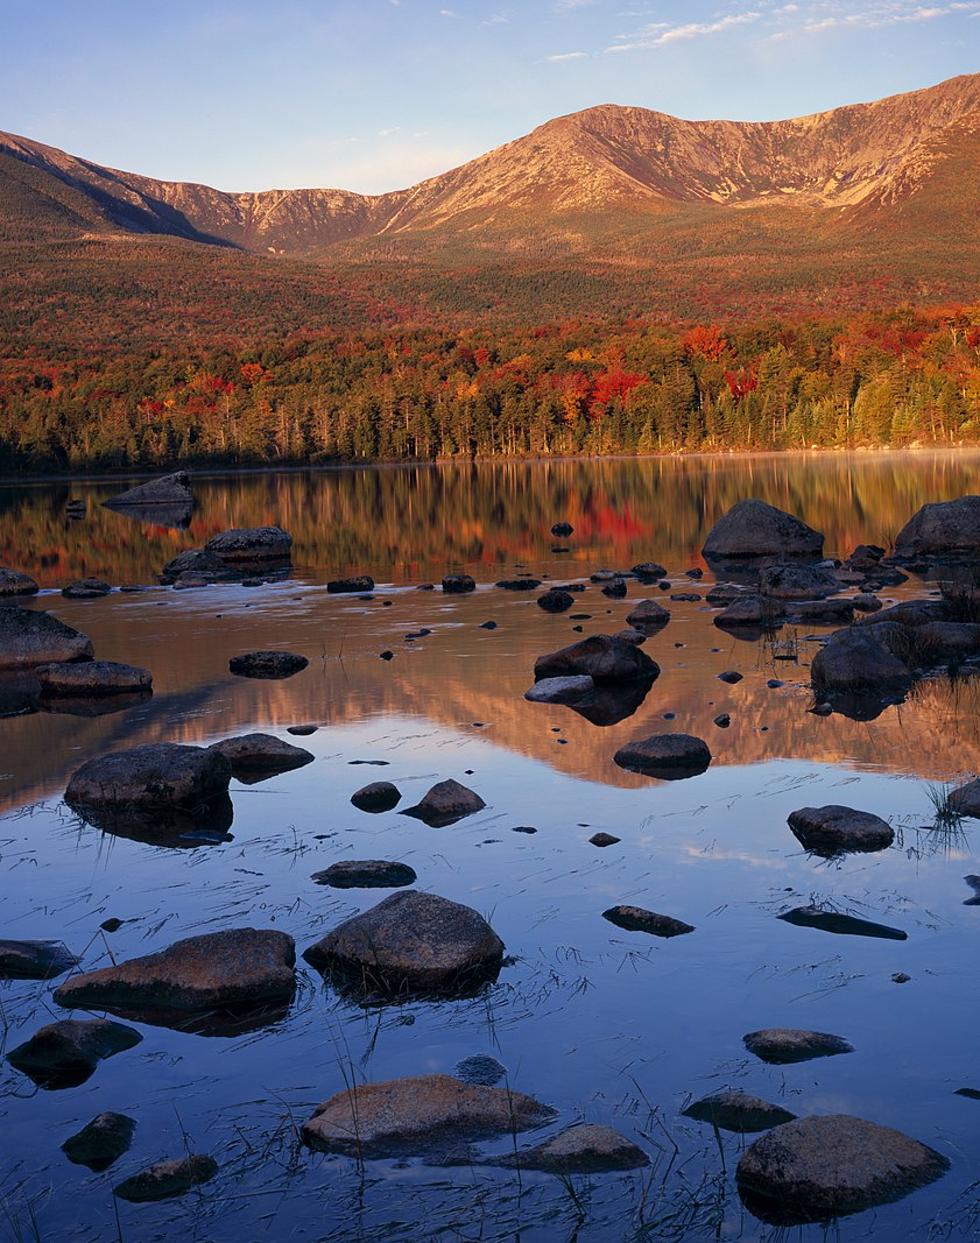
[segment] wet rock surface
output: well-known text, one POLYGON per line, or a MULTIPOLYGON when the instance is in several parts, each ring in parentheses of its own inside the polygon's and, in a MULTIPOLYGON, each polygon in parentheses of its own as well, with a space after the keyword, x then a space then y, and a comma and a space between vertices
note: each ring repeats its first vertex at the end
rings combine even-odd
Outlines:
POLYGON ((386 812, 397 806, 401 799, 401 794, 397 787, 391 782, 382 781, 368 784, 358 790, 352 795, 350 800, 353 806, 362 811, 375 814, 386 812))
POLYGON ((401 814, 411 816, 422 821, 432 827, 447 827, 466 817, 483 809, 486 805, 483 799, 473 791, 452 778, 438 783, 429 789, 418 804, 404 810, 401 814))
POLYGON ((315 758, 311 752, 286 742, 272 735, 255 733, 225 739, 212 745, 207 749, 222 756, 230 763, 232 775, 238 780, 248 782, 296 769, 311 763, 315 758))
POLYGON ((696 931, 693 926, 673 917, 661 914, 634 905, 617 905, 603 912, 603 918, 624 930, 642 932, 664 938, 670 938, 696 931))
POLYGON ((574 1174, 592 1174, 639 1169, 650 1165, 650 1160, 646 1153, 624 1135, 608 1126, 592 1124, 578 1124, 567 1128, 543 1143, 490 1161, 502 1167, 527 1169, 563 1175, 574 1174))
POLYGON ((87 661, 95 654, 92 643, 88 637, 48 613, 20 607, 2 607, 0 611, 0 669, 24 669, 55 662, 87 661))
POLYGON ((736 1175, 739 1190, 751 1211, 768 1223, 786 1225, 823 1221, 894 1201, 938 1179, 950 1168, 948 1158, 898 1131, 857 1118, 839 1114, 793 1120, 773 1130, 754 1142, 740 1158, 736 1175))
POLYGON ((888 848, 894 841, 894 831, 888 823, 874 814, 839 805, 828 805, 821 807, 806 807, 793 812, 788 819, 789 827, 802 846, 813 853, 828 857, 848 852, 873 852, 888 848))
POLYGON ((381 860, 344 860, 333 864, 326 869, 313 874, 312 879, 317 883, 340 889, 357 888, 395 888, 414 884, 418 877, 413 868, 404 863, 381 860))
POLYGON ((95 578, 86 578, 67 586, 63 589, 61 594, 65 597, 71 599, 92 599, 109 595, 112 589, 108 582, 95 578))
POLYGON ((217 1162, 208 1155, 191 1154, 179 1158, 157 1162, 126 1179, 115 1187, 114 1193, 118 1198, 135 1203, 155 1202, 176 1197, 184 1194, 193 1188, 211 1180, 219 1172, 217 1162))
POLYGON ((71 969, 80 960, 60 941, 0 939, 0 979, 22 979, 41 980, 53 978, 71 969))
POLYGON ((816 929, 840 935, 861 936, 882 939, 905 941, 908 934, 902 930, 844 913, 813 905, 794 908, 779 915, 778 918, 795 926, 816 929))
POLYGON ((475 580, 468 574, 459 573, 445 576, 442 580, 442 591, 447 594, 468 594, 474 592, 476 588, 475 580))
POLYGON ((761 596, 787 601, 815 601, 834 594, 840 590, 840 582, 832 570, 824 566, 812 566, 796 564, 778 564, 763 568, 759 574, 759 592, 761 596))
POLYGON ((63 1089, 81 1085, 92 1075, 100 1061, 132 1048, 142 1040, 141 1035, 132 1028, 104 1019, 64 1019, 43 1026, 28 1040, 15 1048, 6 1057, 12 1066, 32 1079, 38 1086, 48 1089, 63 1089))
POLYGON ((204 545, 204 552, 212 554, 227 564, 249 564, 268 561, 287 561, 291 558, 292 538, 283 528, 274 526, 229 529, 214 536, 204 545))
POLYGON ((756 1133, 793 1120, 795 1115, 783 1108, 738 1089, 725 1089, 702 1098, 683 1109, 683 1115, 721 1129, 741 1134, 756 1133))
POLYGON ((218 752, 206 748, 163 743, 144 745, 93 759, 82 765, 71 777, 64 798, 72 809, 85 816, 89 810, 108 807, 183 807, 191 809, 227 792, 232 770, 229 761, 218 752))
POLYGON ((747 499, 737 503, 716 523, 705 540, 703 552, 706 559, 742 559, 766 556, 819 558, 823 547, 823 536, 798 518, 758 499, 747 499))
POLYGON ((262 650, 245 653, 229 660, 229 671, 238 676, 262 679, 278 679, 289 678, 307 668, 309 662, 306 657, 292 652, 277 650, 262 650))
POLYGON ((40 683, 43 694, 56 697, 67 696, 95 696, 142 693, 152 690, 153 676, 147 669, 111 661, 92 660, 90 661, 60 662, 43 665, 35 669, 35 675, 40 683))
POLYGON ((8 568, 0 567, 0 598, 28 596, 36 594, 39 590, 39 586, 35 579, 24 573, 8 568))
POLYGON ((659 666, 645 653, 632 644, 608 635, 595 635, 537 659, 534 668, 535 680, 573 676, 591 676, 595 682, 643 680, 652 681, 660 674, 659 666))
POLYGON ((641 600, 631 610, 626 619, 630 625, 641 629, 654 629, 666 625, 670 620, 671 615, 669 610, 657 601, 651 600, 641 600))
POLYGON ((770 1028, 749 1033, 743 1039, 746 1049, 765 1062, 772 1064, 791 1064, 819 1058, 854 1052, 853 1047, 841 1037, 831 1034, 798 1029, 770 1028))
POLYGON ((667 780, 680 779, 698 775, 706 771, 711 762, 711 753, 705 742, 699 738, 680 733, 669 733, 656 735, 629 743, 618 749, 614 756, 614 762, 622 768, 667 780))
POLYGON ((457 1145, 530 1130, 547 1123, 556 1115, 554 1110, 529 1096, 511 1089, 468 1084, 449 1075, 437 1074, 374 1083, 343 1090, 321 1104, 301 1129, 305 1144, 322 1151, 369 1158, 416 1155, 457 1145))
POLYGON ((194 499, 190 476, 185 470, 152 479, 111 497, 102 504, 108 509, 135 509, 164 507, 189 508, 193 506, 194 499))
POLYGON ((62 1145, 62 1150, 72 1163, 86 1166, 94 1172, 101 1172, 108 1168, 129 1149, 136 1129, 136 1122, 128 1116, 112 1112, 104 1112, 94 1118, 79 1131, 67 1139, 62 1145))
POLYGON ((898 533, 895 542, 895 553, 898 558, 955 558, 965 556, 980 558, 980 495, 968 495, 950 501, 929 503, 923 506, 898 533))
POLYGON ((556 589, 550 589, 537 598, 537 604, 544 612, 555 614, 565 612, 573 606, 574 596, 566 590, 556 589))

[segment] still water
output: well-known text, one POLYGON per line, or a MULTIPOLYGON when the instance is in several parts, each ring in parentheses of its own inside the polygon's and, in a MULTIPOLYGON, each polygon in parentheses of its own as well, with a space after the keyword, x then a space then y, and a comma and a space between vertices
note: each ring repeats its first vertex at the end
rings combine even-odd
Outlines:
MULTIPOLYGON (((961 453, 527 464, 200 478, 190 528, 152 527, 98 507, 120 483, 11 487, 0 490, 0 563, 33 573, 46 589, 36 603, 92 636, 98 657, 146 665, 155 675, 152 700, 99 718, 37 712, 0 719, 0 936, 63 939, 87 969, 161 948, 184 935, 246 925, 289 931, 301 952, 342 919, 375 903, 385 892, 317 887, 310 875, 341 859, 399 859, 416 869, 419 887, 471 905, 492 921, 510 955, 498 982, 475 999, 364 1010, 338 997, 308 968, 288 1017, 245 1037, 209 1038, 141 1024, 142 1044, 103 1063, 83 1086, 42 1092, 5 1063, 0 1070, 0 1238, 59 1240, 621 1240, 910 1240, 976 1237, 980 1227, 980 1103, 955 1091, 980 1087, 976 975, 980 914, 962 877, 980 872, 979 822, 937 831, 929 788, 980 770, 980 686, 968 680, 927 682, 871 723, 810 715, 808 631, 771 643, 738 641, 716 628, 703 601, 678 602, 631 582, 627 600, 609 600, 592 584, 561 617, 492 584, 523 570, 560 583, 650 559, 668 566, 675 594, 709 589, 685 577, 712 522, 740 497, 761 496, 825 531, 827 553, 845 556, 857 542, 887 543, 921 503, 979 491, 980 455, 961 453), (584 1178, 353 1160, 312 1154, 298 1143, 298 1126, 345 1082, 446 1071, 473 1054, 490 1054, 506 1067, 508 1084, 560 1109, 558 1124, 605 1121, 631 1136, 653 1159, 648 1170, 584 1178), (743 1209, 731 1177, 745 1141, 680 1117, 687 1102, 730 1084, 800 1114, 846 1112, 909 1132, 952 1160, 946 1178, 898 1203, 836 1224, 777 1230, 743 1209), (301 721, 321 727, 301 742, 316 763, 251 786, 233 782, 232 841, 179 851, 107 834, 78 821, 60 801, 68 775, 87 758, 144 741, 208 742, 254 729, 279 734, 301 721), (651 595, 669 605, 672 621, 644 646, 663 672, 634 716, 606 728, 569 710, 523 701, 536 657, 584 634, 619 631, 636 600, 651 595), (275 523, 293 532, 295 570, 287 582, 66 600, 53 590, 85 574, 150 585, 167 559, 226 527, 275 523), (785 821, 795 808, 841 802, 890 819, 897 844, 883 853, 828 863, 803 854, 785 821), (410 806, 436 781, 452 777, 478 791, 487 809, 447 829, 353 809, 350 794, 371 779, 393 780, 410 806), (703 776, 665 784, 619 770, 611 756, 626 741, 669 729, 704 737, 715 759, 703 776), (219 1160, 219 1177, 179 1200, 149 1206, 113 1202, 112 1186, 151 1161, 183 1153, 186 1144, 219 1160), (746 1053, 741 1036, 767 1026, 811 1028, 847 1037, 855 1053, 791 1066, 769 1067, 746 1053), (60 1143, 104 1109, 138 1120, 133 1148, 104 1174, 67 1163, 60 1143), (777 920, 779 912, 813 901, 906 930, 906 942, 832 935, 777 920), (285 682, 255 682, 229 675, 231 655, 273 646, 306 654, 310 667, 285 682), (687 920, 697 932, 667 942, 612 927, 601 911, 628 902, 687 920), (371 601, 326 595, 327 578, 370 572, 380 584, 371 601), (466 598, 415 590, 451 569, 472 572, 480 587, 466 598), (69 495, 89 502, 83 521, 63 516, 69 495), (622 839, 606 850, 588 843, 598 830, 622 839), (576 527, 568 541, 549 535, 558 519, 576 527), (734 667, 745 679, 731 687, 715 676, 734 667), (98 930, 109 916, 127 921, 111 935, 98 930)), ((7 1051, 61 1012, 44 983, 0 984, 0 1033, 7 1051)), ((912 580, 883 598, 925 595, 933 585, 912 580)))

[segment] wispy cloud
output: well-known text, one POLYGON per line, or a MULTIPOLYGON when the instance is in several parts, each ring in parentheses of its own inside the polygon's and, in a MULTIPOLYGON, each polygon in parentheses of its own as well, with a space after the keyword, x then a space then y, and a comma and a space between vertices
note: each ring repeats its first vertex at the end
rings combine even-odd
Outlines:
POLYGON ((797 35, 815 35, 830 31, 845 32, 935 21, 950 16, 975 16, 980 14, 980 0, 956 0, 942 4, 926 5, 909 0, 881 0, 877 3, 851 4, 835 0, 824 0, 824 2, 810 5, 805 9, 795 4, 787 4, 777 11, 776 17, 783 20, 784 28, 771 35, 771 41, 784 40, 797 35))
POLYGON ((553 63, 572 61, 584 59, 588 59, 588 53, 581 51, 575 51, 571 52, 553 54, 545 57, 546 61, 553 63))
POLYGON ((632 35, 620 36, 617 41, 605 49, 609 54, 660 47, 673 43, 696 39, 722 32, 733 27, 755 23, 763 16, 757 9, 744 12, 733 14, 708 22, 694 22, 677 25, 666 23, 650 23, 632 35))

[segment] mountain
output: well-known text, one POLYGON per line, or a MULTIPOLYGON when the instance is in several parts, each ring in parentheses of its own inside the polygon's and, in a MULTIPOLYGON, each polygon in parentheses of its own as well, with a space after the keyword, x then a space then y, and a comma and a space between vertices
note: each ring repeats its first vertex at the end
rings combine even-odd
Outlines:
MULTIPOLYGON (((768 122, 688 121, 640 108, 603 105, 556 119, 477 159, 406 189, 373 197, 331 188, 232 193, 197 184, 161 181, 104 167, 26 138, 0 132, 0 245, 49 285, 51 258, 82 257, 80 272, 95 264, 104 293, 146 270, 159 287, 160 273, 176 264, 198 296, 208 300, 209 272, 240 273, 261 302, 271 275, 246 257, 276 258, 275 280, 287 289, 285 319, 298 322, 299 304, 355 319, 384 303, 392 314, 494 312, 533 318, 591 309, 603 297, 608 311, 697 315, 724 304, 739 312, 829 304, 860 305, 873 287, 877 299, 970 297, 980 274, 974 240, 980 187, 980 75, 969 75, 927 89, 790 120, 768 122)), ((22 283, 10 295, 31 301, 22 283)))

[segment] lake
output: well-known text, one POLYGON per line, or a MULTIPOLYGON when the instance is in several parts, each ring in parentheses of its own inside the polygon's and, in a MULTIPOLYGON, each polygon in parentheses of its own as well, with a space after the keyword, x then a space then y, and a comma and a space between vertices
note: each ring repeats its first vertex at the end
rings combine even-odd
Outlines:
MULTIPOLYGON (((502 937, 508 954, 498 980, 471 998, 363 1007, 339 994, 300 960, 300 987, 287 1015, 246 1034, 210 1037, 137 1022, 143 1041, 68 1090, 41 1090, 4 1062, 0 1071, 0 1239, 257 1240, 825 1240, 826 1226, 771 1227, 743 1207, 732 1173, 751 1137, 717 1131, 680 1115, 690 1101, 732 1085, 801 1115, 848 1113, 907 1132, 950 1158, 947 1176, 895 1204, 839 1220, 830 1238, 894 1241, 975 1237, 980 1227, 980 1101, 956 1092, 980 1087, 975 1031, 980 914, 963 876, 980 872, 977 821, 936 826, 935 788, 980 770, 980 681, 936 676, 871 721, 810 714, 809 662, 827 628, 786 628, 773 640, 742 640, 717 628, 702 596, 715 581, 699 552, 708 529, 736 500, 757 495, 824 531, 826 554, 845 558, 862 541, 887 545, 920 504, 980 491, 980 452, 507 463, 197 477, 189 527, 152 526, 101 507, 120 480, 0 487, 0 564, 32 573, 43 588, 35 602, 92 637, 97 656, 151 669, 154 697, 105 716, 17 710, 0 721, 0 891, 3 937, 62 939, 87 970, 162 948, 183 936, 243 926, 283 929, 303 949, 390 891, 320 887, 310 876, 340 859, 400 859, 418 872, 418 887, 476 908, 502 937), (297 1131, 316 1105, 349 1083, 446 1071, 479 1054, 506 1067, 506 1084, 560 1110, 554 1130, 579 1120, 611 1124, 648 1152, 652 1164, 634 1172, 570 1177, 401 1159, 364 1162, 312 1153, 297 1131), (233 780, 231 840, 172 849, 84 824, 61 801, 69 775, 88 758, 148 741, 207 743, 257 729, 308 747, 316 762, 252 785, 233 780), (592 633, 616 633, 640 598, 665 602, 672 620, 643 645, 662 672, 634 714, 603 727, 567 708, 524 701, 536 657, 592 633), (293 533, 293 574, 283 581, 179 591, 156 584, 164 562, 226 528, 274 523, 293 533), (877 813, 897 831, 890 850, 827 861, 804 853, 786 825, 791 811, 832 802, 877 813), (446 777, 476 790, 487 807, 448 828, 354 809, 349 797, 369 780, 394 781, 405 808, 446 777), (624 742, 675 729, 707 740, 714 761, 703 775, 668 783, 623 770, 611 758, 624 742), (114 1201, 111 1188, 142 1165, 189 1149, 217 1159, 219 1176, 182 1198, 145 1206, 114 1201), (68 1163, 59 1145, 101 1110, 125 1113, 138 1122, 131 1150, 103 1174, 68 1163), (745 1051, 742 1036, 765 1027, 805 1028, 845 1036, 855 1052, 793 1065, 767 1065, 745 1051), (776 918, 811 901, 903 930, 907 941, 836 935, 776 918), (286 648, 310 659, 304 672, 281 682, 232 677, 228 658, 258 648, 286 648), (624 902, 685 919, 696 932, 666 940, 616 928, 601 913, 624 902), (494 582, 527 572, 546 583, 586 583, 570 612, 555 616, 494 582), (608 599, 589 574, 654 559, 669 569, 669 592, 630 582, 626 599, 608 599), (62 599, 59 588, 88 574, 148 589, 91 600, 62 599), (376 578, 372 599, 326 593, 326 580, 359 572, 376 578), (416 589, 454 570, 473 574, 478 590, 463 597, 416 589), (87 501, 84 519, 65 517, 69 496, 87 501), (601 830, 621 840, 602 850, 588 840, 601 830), (289 725, 317 724, 310 737, 289 738, 289 725), (557 540, 549 528, 564 519, 575 533, 557 540), (716 676, 733 668, 745 676, 732 686, 716 676)), ((0 1027, 6 1052, 63 1012, 50 998, 51 983, 0 983, 0 1027)), ((885 602, 929 595, 936 584, 916 578, 880 593, 885 602)))

